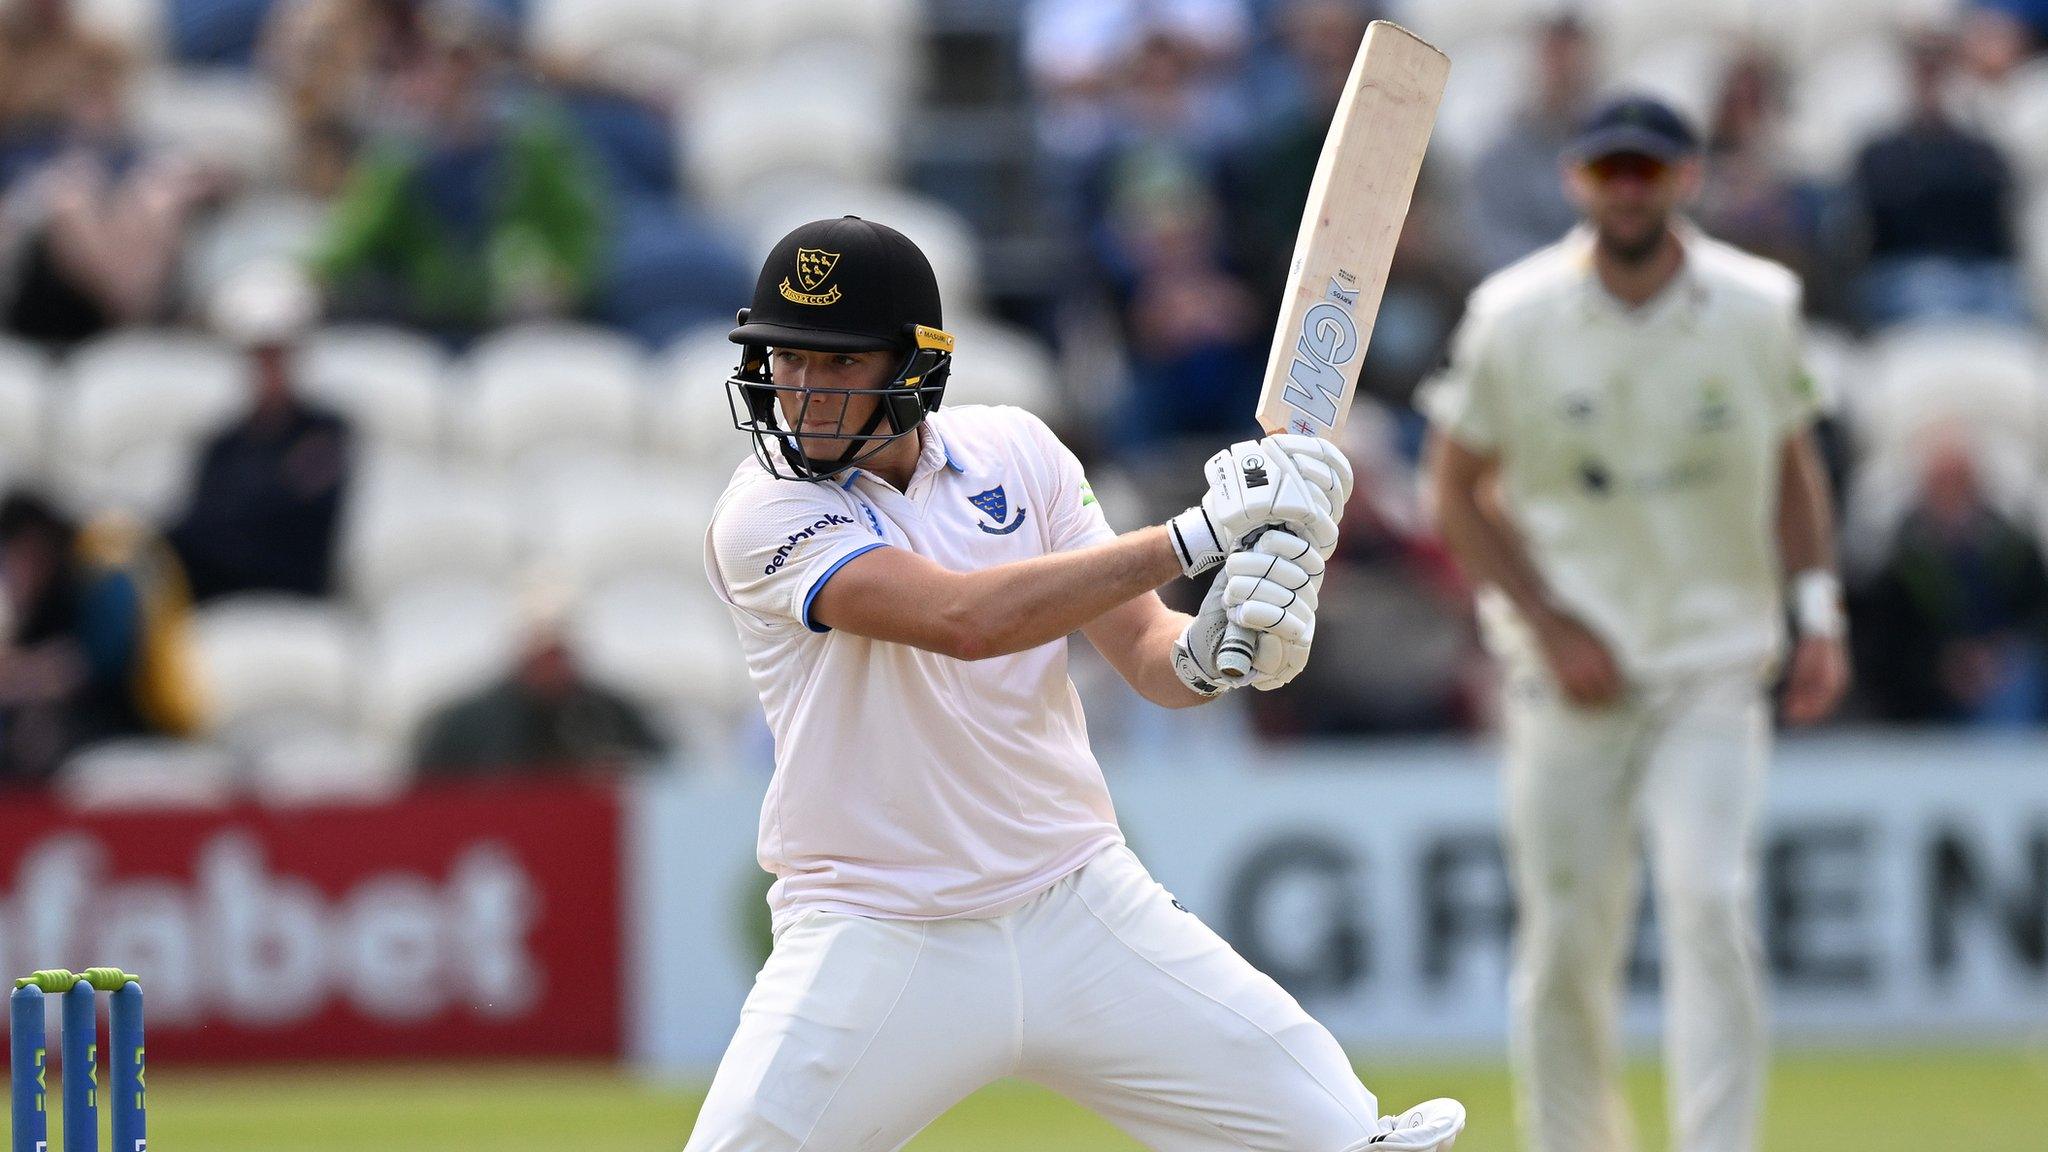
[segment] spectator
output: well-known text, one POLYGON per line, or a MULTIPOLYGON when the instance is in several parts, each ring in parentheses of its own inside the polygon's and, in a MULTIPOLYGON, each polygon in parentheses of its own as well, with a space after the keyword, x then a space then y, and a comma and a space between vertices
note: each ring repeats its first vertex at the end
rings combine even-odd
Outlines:
POLYGON ((17 492, 0 501, 0 680, 0 785, 37 785, 47 780, 73 751, 103 738, 142 734, 185 735, 199 728, 200 712, 187 633, 188 602, 176 560, 137 523, 121 516, 104 517, 82 530, 41 498, 17 492))
POLYGON ((563 632, 563 605, 553 589, 535 593, 523 648, 513 672, 470 697, 447 705, 424 722, 414 759, 421 779, 475 778, 582 769, 616 769, 652 758, 664 751, 664 742, 633 702, 586 679, 563 632))
POLYGON ((330 591, 339 516, 351 469, 351 437, 341 417, 301 399, 293 388, 293 347, 314 320, 318 305, 312 286, 297 268, 259 267, 239 274, 221 289, 211 307, 216 330, 248 351, 255 398, 247 416, 215 437, 203 453, 190 506, 171 538, 190 575, 195 597, 201 601, 238 592, 264 590, 322 597, 330 591))
POLYGON ((2009 162, 1992 142, 1957 123, 1944 106, 1943 94, 1952 52, 1951 42, 1941 34, 1923 33, 1911 41, 1912 107, 1906 123, 1866 144, 1856 162, 1852 185, 1866 229, 1866 263, 1858 288, 1864 321, 1878 326, 1929 315, 1968 314, 2024 323, 2029 317, 2012 220, 2016 188, 2009 162))
POLYGON ((1985 496, 1970 446, 1960 438, 1946 437, 1929 450, 1920 497, 1900 528, 1887 560, 1855 600, 1869 624, 1855 630, 1862 642, 1863 682, 1869 685, 1880 714, 1890 720, 1991 726, 2039 723, 2048 691, 2048 582, 2037 540, 1993 508, 1985 496))
POLYGON ((429 8, 429 32, 434 51, 416 86, 385 118, 384 138, 372 145, 349 179, 317 263, 339 312, 418 324, 453 337, 467 337, 488 323, 574 313, 588 300, 606 242, 599 178, 560 111, 537 92, 518 85, 503 66, 503 19, 470 0, 429 8))
POLYGON ((1548 20, 1537 33, 1537 88, 1519 114, 1512 119, 1504 135, 1480 154, 1471 182, 1471 244, 1482 271, 1495 271, 1560 238, 1578 222, 1577 212, 1564 195, 1559 174, 1560 158, 1584 109, 1594 73, 1590 35, 1578 16, 1567 14, 1548 20))
POLYGON ((126 115, 127 72, 119 51, 75 28, 66 3, 39 0, 16 8, 0 30, 0 183, 0 327, 31 340, 67 345, 120 325, 160 318, 169 306, 170 276, 193 211, 226 191, 223 174, 185 159, 144 150, 130 138, 126 115))
POLYGON ((1141 0, 1035 0, 1026 8, 1024 38, 1026 62, 1039 100, 1041 143, 1056 157, 1088 155, 1106 142, 1135 60, 1141 59, 1146 43, 1167 44, 1193 74, 1197 99, 1212 106, 1230 103, 1229 77, 1250 40, 1251 18, 1242 0, 1186 0, 1168 5, 1141 0))
POLYGON ((1783 111, 1785 80, 1775 59, 1761 45, 1749 45, 1737 53, 1725 73, 1709 127, 1706 174, 1693 216, 1711 235, 1795 270, 1808 285, 1809 298, 1815 295, 1814 283, 1824 200, 1819 190, 1795 178, 1783 160, 1777 130, 1783 111))
POLYGON ((1964 59, 1973 72, 1990 82, 2000 81, 2019 65, 2048 47, 2048 0, 1973 0, 1963 18, 1960 47, 1964 59))
POLYGON ((258 52, 260 63, 279 88, 291 116, 295 157, 292 174, 305 190, 324 198, 339 192, 355 148, 373 122, 373 113, 390 92, 412 92, 430 72, 431 57, 422 4, 417 0, 291 0, 272 9, 262 31, 258 52))

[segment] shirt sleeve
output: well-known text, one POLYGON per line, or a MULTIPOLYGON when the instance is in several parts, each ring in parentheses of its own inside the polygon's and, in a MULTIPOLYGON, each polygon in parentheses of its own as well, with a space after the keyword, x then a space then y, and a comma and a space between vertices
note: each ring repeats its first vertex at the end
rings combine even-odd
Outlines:
POLYGON ((1502 387, 1491 346, 1494 326, 1492 319, 1476 307, 1469 307, 1454 336, 1448 366, 1425 386, 1418 396, 1418 406, 1440 432, 1476 451, 1490 452, 1498 448, 1502 439, 1504 415, 1501 409, 1502 387))
POLYGON ((1774 409, 1772 416, 1781 436, 1788 437, 1811 425, 1820 415, 1825 405, 1805 352, 1804 327, 1797 293, 1775 318, 1774 337, 1770 344, 1772 360, 1766 367, 1769 390, 1774 409))
POLYGON ((1049 468, 1051 481, 1047 520, 1050 546, 1053 551, 1073 550, 1105 542, 1116 536, 1097 500, 1080 461, 1037 416, 1026 413, 1025 419, 1036 447, 1049 468))
POLYGON ((721 599, 767 625, 801 625, 815 632, 830 631, 809 616, 814 599, 829 579, 852 558, 886 545, 828 487, 784 481, 763 481, 730 492, 714 513, 708 539, 707 558, 712 582, 721 599))

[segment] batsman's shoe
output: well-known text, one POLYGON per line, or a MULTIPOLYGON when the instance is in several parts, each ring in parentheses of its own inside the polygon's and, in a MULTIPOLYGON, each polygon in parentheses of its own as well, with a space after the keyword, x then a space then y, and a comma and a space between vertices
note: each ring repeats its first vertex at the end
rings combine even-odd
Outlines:
POLYGON ((1379 1132, 1346 1152, 1450 1152, 1466 1123, 1466 1113, 1462 1104, 1450 1098, 1437 1098, 1423 1103, 1395 1117, 1383 1117, 1378 1122, 1379 1132))

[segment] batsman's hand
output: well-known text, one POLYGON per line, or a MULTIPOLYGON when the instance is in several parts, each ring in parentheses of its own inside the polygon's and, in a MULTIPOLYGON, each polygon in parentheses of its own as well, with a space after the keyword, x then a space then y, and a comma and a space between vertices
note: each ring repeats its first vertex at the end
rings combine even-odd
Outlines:
POLYGON ((1200 503, 1168 521, 1169 537, 1186 576, 1194 577, 1216 566, 1255 530, 1276 525, 1304 538, 1325 554, 1336 545, 1337 527, 1330 499, 1323 489, 1303 477, 1291 454, 1271 437, 1240 442, 1211 457, 1204 467, 1210 486, 1200 503))
POLYGON ((1322 557, 1307 541, 1282 529, 1266 531, 1252 547, 1230 556, 1214 580, 1201 608, 1175 644, 1174 667, 1184 684, 1199 695, 1213 696, 1231 688, 1250 686, 1266 691, 1292 681, 1306 665, 1314 634, 1314 616, 1323 574, 1322 557), (1254 639, 1251 674, 1237 680, 1226 679, 1218 672, 1218 653, 1230 623, 1251 629, 1254 639))
POLYGON ((1287 453, 1304 480, 1322 491, 1328 501, 1333 519, 1340 522, 1353 492, 1354 474, 1350 461, 1335 443, 1319 437, 1288 433, 1269 436, 1269 441, 1287 453))

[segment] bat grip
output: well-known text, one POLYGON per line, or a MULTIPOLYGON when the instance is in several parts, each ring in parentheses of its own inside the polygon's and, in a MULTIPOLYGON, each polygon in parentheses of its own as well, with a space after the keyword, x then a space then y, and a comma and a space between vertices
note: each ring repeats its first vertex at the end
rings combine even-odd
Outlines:
MULTIPOLYGON (((1217 673, 1226 680, 1234 682, 1242 680, 1251 673, 1253 655, 1256 649, 1256 633, 1251 629, 1232 623, 1227 626, 1224 638, 1219 645, 1217 657, 1217 673)), ((1259 527, 1248 533, 1239 543, 1238 551, 1248 550, 1266 531, 1266 527, 1259 527)))

